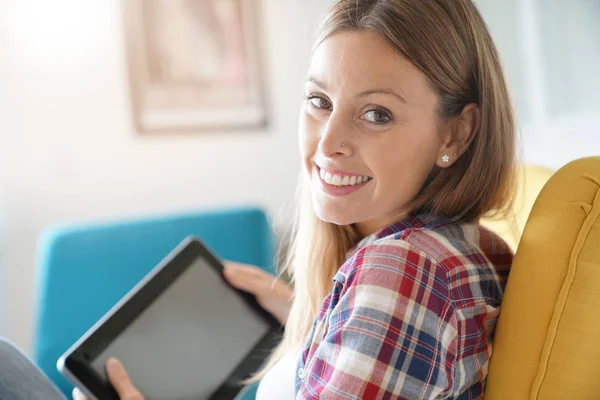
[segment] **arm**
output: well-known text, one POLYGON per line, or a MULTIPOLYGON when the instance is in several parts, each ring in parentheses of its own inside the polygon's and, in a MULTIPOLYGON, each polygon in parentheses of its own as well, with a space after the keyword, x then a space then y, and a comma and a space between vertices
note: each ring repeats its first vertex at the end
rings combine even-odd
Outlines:
MULTIPOLYGON (((340 298, 324 321, 326 335, 309 349, 304 377, 297 399, 346 399, 379 398, 403 399, 444 398, 450 395, 453 387, 454 363, 457 346, 456 314, 449 297, 446 272, 422 252, 402 240, 367 246, 355 256, 345 275, 345 282, 336 283, 340 298)), ((331 301, 336 302, 335 291, 331 301)))

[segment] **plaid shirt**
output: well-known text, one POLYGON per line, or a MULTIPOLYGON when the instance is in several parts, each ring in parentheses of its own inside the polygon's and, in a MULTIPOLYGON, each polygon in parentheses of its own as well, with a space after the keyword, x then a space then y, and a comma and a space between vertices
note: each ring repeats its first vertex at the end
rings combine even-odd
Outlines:
POLYGON ((512 257, 509 247, 500 238, 476 224, 454 224, 440 219, 430 220, 423 216, 408 218, 364 239, 352 250, 334 278, 333 290, 326 298, 312 328, 297 369, 296 380, 297 399, 482 399, 491 350, 491 342, 512 257))

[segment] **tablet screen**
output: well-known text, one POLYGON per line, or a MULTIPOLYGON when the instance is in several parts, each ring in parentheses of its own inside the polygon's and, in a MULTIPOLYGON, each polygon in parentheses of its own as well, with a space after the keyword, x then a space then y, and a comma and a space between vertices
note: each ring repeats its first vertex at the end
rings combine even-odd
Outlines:
POLYGON ((219 272, 213 268, 202 258, 198 258, 167 288, 121 333, 91 362, 92 368, 105 378, 104 366, 109 357, 114 356, 121 360, 130 374, 132 381, 149 400, 160 399, 207 399, 223 382, 256 344, 271 328, 268 323, 257 316, 255 311, 239 296, 232 294, 232 289, 224 283, 219 272))

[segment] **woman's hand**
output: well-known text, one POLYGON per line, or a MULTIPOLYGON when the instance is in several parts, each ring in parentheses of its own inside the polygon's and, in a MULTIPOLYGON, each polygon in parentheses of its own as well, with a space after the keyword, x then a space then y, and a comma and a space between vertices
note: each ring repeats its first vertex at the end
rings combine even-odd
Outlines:
MULTIPOLYGON (((107 361, 106 368, 107 375, 110 382, 117 392, 121 400, 144 400, 143 396, 132 383, 127 372, 121 362, 115 358, 111 358, 107 361)), ((73 400, 85 400, 87 399, 79 389, 75 388, 73 392, 73 400)))
POLYGON ((258 267, 249 265, 232 262, 225 262, 224 276, 231 285, 239 289, 253 294, 256 298, 258 303, 267 311, 271 314, 284 326, 290 311, 293 295, 293 290, 285 283, 258 267))

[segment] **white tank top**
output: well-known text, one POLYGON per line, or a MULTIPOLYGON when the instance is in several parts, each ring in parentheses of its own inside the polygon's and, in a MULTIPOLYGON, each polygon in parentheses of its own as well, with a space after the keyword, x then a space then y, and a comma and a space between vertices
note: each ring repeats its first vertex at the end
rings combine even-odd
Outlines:
POLYGON ((270 369, 260 382, 257 391, 256 400, 271 400, 275 399, 282 400, 295 400, 295 388, 296 370, 300 355, 300 351, 290 351, 270 369))

